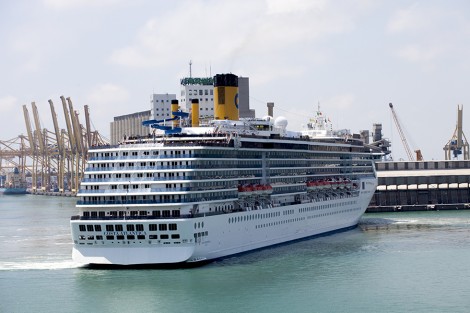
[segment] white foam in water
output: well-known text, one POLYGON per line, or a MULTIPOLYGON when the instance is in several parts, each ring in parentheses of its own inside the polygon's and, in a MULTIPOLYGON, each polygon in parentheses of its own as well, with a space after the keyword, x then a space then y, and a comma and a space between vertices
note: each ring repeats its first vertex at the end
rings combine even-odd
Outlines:
POLYGON ((0 271, 11 270, 56 270, 73 268, 77 268, 83 266, 83 264, 70 261, 43 262, 24 262, 19 261, 15 262, 0 262, 0 271))

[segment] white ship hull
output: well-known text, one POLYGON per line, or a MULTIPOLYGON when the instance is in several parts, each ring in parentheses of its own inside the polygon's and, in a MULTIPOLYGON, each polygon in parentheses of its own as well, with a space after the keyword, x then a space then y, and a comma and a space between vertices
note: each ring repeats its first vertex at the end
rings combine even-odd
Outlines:
MULTIPOLYGON (((164 264, 204 262, 274 245, 350 228, 355 226, 366 209, 375 190, 376 184, 375 178, 362 180, 364 188, 355 195, 274 208, 198 217, 199 218, 159 220, 158 222, 177 222, 180 238, 176 240, 170 238, 166 240, 128 240, 114 241, 102 240, 75 242, 73 253, 73 259, 77 262, 88 264, 133 265, 164 264), (194 238, 194 232, 202 235, 194 238)), ((139 220, 112 221, 121 224, 144 224, 144 231, 140 234, 148 236, 149 224, 155 223, 155 220, 139 220)), ((100 224, 103 230, 110 221, 90 221, 85 224, 100 224)), ((78 232, 78 223, 84 224, 84 221, 71 221, 72 227, 72 232, 78 232)), ((107 232, 103 232, 104 239, 107 232)), ((121 233, 126 236, 127 232, 121 233)))

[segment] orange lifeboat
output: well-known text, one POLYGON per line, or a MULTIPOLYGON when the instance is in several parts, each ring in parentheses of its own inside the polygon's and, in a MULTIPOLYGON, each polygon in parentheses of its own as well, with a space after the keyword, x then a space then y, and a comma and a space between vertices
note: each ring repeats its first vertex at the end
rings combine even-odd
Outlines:
POLYGON ((263 186, 264 192, 266 194, 272 194, 273 190, 272 186, 269 184, 263 186))
POLYGON ((317 181, 307 181, 306 186, 307 186, 307 190, 312 191, 319 189, 319 182, 317 181))
POLYGON ((252 194, 252 187, 249 185, 239 185, 238 188, 238 192, 239 196, 248 196, 252 194))
POLYGON ((259 195, 263 194, 263 186, 259 184, 257 184, 253 186, 253 193, 257 195, 259 195))

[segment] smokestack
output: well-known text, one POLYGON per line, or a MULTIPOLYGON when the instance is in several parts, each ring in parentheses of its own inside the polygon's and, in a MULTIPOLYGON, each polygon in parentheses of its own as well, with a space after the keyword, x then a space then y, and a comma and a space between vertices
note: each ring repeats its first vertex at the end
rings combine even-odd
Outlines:
POLYGON ((192 99, 191 102, 191 117, 192 127, 199 127, 199 100, 197 99, 192 99))
POLYGON ((225 119, 232 120, 239 120, 238 101, 238 77, 233 74, 217 74, 214 78, 214 118, 217 120, 221 120, 225 119))
POLYGON ((274 104, 273 102, 269 102, 267 103, 268 111, 268 116, 273 117, 273 110, 274 104))
MULTIPOLYGON (((172 118, 175 118, 175 115, 173 115, 173 112, 177 112, 178 110, 178 100, 174 99, 175 100, 171 100, 171 106, 172 118)), ((178 121, 179 120, 174 120, 173 123, 173 127, 177 127, 178 121)))
MULTIPOLYGON (((376 142, 381 140, 382 138, 382 124, 380 123, 376 123, 378 124, 373 124, 373 141, 376 142)), ((391 106, 391 103, 390 104, 391 106)))

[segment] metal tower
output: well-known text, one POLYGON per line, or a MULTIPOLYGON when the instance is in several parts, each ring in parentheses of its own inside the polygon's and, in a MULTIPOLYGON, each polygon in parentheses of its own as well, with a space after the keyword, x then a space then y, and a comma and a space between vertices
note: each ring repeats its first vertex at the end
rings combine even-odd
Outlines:
POLYGON ((469 145, 465 135, 462 130, 463 120, 463 105, 458 105, 458 109, 457 120, 456 128, 453 135, 449 141, 444 147, 445 155, 445 160, 450 160, 452 152, 453 158, 458 158, 459 155, 463 154, 464 160, 469 160, 469 145))

